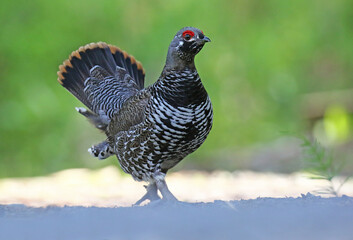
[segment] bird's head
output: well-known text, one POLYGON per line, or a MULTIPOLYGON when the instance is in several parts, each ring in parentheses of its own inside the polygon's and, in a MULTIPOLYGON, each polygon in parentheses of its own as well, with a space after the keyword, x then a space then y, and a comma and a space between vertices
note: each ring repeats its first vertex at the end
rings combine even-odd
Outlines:
POLYGON ((175 35, 169 47, 167 59, 167 65, 184 66, 189 64, 193 64, 195 55, 202 49, 205 43, 212 41, 207 37, 206 37, 202 31, 196 28, 192 27, 185 27, 178 31, 175 35))

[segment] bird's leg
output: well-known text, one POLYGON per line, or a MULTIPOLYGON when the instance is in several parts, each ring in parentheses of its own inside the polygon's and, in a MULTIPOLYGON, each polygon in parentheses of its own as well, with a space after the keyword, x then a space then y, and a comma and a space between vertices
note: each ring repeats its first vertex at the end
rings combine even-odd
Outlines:
POLYGON ((168 188, 168 187, 164 178, 165 177, 158 177, 158 178, 154 180, 156 180, 156 184, 158 189, 161 193, 163 197, 163 200, 172 201, 178 201, 176 197, 172 194, 168 188))
POLYGON ((147 191, 145 195, 134 204, 134 206, 140 205, 140 204, 146 200, 150 200, 150 202, 157 201, 155 200, 160 200, 160 198, 157 192, 158 189, 157 188, 156 182, 152 182, 148 184, 150 185, 145 186, 145 187, 147 191))
POLYGON ((96 145, 95 145, 88 149, 88 151, 92 156, 97 157, 98 157, 99 160, 102 160, 107 158, 114 154, 113 149, 112 149, 107 141, 104 141, 100 143, 96 145))

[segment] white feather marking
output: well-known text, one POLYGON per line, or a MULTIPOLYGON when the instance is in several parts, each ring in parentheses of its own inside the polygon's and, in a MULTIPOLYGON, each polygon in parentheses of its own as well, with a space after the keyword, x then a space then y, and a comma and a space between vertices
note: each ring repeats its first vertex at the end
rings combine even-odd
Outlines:
POLYGON ((88 110, 82 107, 75 107, 76 111, 80 113, 86 113, 87 111, 88 110))

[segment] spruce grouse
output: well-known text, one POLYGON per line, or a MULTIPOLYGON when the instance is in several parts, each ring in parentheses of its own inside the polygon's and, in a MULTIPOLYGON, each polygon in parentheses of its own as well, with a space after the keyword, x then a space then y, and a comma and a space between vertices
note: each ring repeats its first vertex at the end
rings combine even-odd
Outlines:
POLYGON ((210 39, 204 35, 201 30, 191 27, 186 27, 177 32, 169 47, 165 66, 158 80, 148 87, 144 88, 144 81, 145 73, 140 62, 136 61, 134 57, 114 46, 102 42, 89 44, 80 48, 72 53, 69 58, 59 67, 58 76, 59 83, 89 108, 75 108, 78 112, 86 117, 99 129, 105 132, 107 136, 106 140, 90 148, 89 152, 94 156, 103 159, 115 154, 124 172, 131 174, 135 180, 148 182, 147 193, 135 204, 140 204, 146 200, 154 201, 161 199, 158 194, 158 189, 164 200, 177 200, 169 190, 165 181, 165 176, 168 170, 173 167, 189 154, 195 151, 205 140, 212 127, 213 112, 211 102, 195 67, 194 57, 210 39))

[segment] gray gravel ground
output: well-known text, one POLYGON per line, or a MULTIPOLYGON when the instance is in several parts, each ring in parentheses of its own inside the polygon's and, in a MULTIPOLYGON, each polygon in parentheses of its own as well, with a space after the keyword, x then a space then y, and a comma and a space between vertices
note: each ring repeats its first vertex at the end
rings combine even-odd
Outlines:
POLYGON ((297 198, 259 198, 251 200, 227 201, 217 201, 210 203, 186 203, 182 202, 174 204, 161 203, 139 207, 124 207, 108 208, 86 207, 57 207, 33 208, 22 205, 0 205, 0 239, 9 240, 68 239, 77 240, 84 239, 101 240, 152 239, 156 240, 163 239, 336 239, 353 239, 353 198, 345 196, 337 198, 323 198, 307 194, 297 198))

